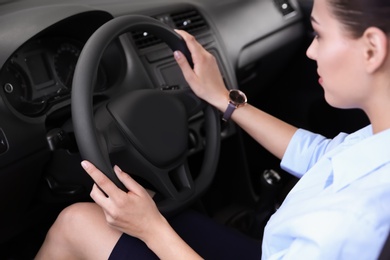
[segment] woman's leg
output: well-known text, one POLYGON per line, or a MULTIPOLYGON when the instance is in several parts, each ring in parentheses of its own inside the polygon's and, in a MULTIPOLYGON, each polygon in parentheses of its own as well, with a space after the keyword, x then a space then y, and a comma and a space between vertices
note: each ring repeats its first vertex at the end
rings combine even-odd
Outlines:
POLYGON ((103 212, 97 204, 93 203, 78 203, 70 206, 62 211, 53 225, 50 229, 43 244, 35 259, 108 259, 111 252, 115 246, 122 233, 108 226, 103 212))
MULTIPOLYGON (((108 226, 103 212, 97 204, 91 203, 77 203, 63 210, 49 231, 43 245, 35 258, 38 259, 110 259, 114 260, 131 258, 136 259, 158 259, 154 253, 148 249, 142 241, 122 233, 108 226)), ((261 242, 249 238, 239 233, 213 221, 207 217, 192 211, 185 211, 170 219, 169 221, 172 226, 185 241, 196 251, 206 259, 259 259, 261 255, 261 242)))

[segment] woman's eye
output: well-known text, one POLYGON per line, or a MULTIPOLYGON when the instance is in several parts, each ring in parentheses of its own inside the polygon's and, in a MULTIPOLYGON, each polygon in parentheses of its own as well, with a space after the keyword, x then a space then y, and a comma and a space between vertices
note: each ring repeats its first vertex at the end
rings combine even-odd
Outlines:
POLYGON ((319 35, 316 31, 312 31, 311 34, 311 38, 316 39, 320 38, 319 37, 319 35))

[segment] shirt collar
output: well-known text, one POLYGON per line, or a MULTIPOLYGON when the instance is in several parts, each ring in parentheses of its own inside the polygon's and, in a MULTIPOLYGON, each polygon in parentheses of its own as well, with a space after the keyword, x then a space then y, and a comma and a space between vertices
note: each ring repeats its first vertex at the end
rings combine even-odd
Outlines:
POLYGON ((364 136, 357 136, 351 135, 351 138, 345 141, 340 149, 344 149, 338 153, 333 153, 330 157, 333 168, 333 187, 337 190, 341 189, 347 185, 389 162, 390 162, 390 129, 384 131, 368 137, 364 136))

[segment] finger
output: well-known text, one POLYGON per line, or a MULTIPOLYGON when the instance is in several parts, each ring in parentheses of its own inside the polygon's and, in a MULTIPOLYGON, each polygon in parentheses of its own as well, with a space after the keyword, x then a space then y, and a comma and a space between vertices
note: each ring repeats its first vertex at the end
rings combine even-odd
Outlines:
POLYGON ((192 55, 192 58, 195 58, 196 54, 200 51, 203 50, 203 46, 198 42, 194 36, 190 34, 183 30, 175 30, 184 40, 185 41, 188 48, 192 55))
POLYGON ((108 197, 112 196, 119 191, 121 191, 109 178, 98 169, 91 163, 88 161, 84 160, 81 164, 84 169, 91 177, 94 181, 102 190, 108 197))
POLYGON ((174 53, 174 57, 176 61, 181 69, 184 77, 189 84, 191 84, 196 76, 196 75, 185 57, 180 51, 175 51, 174 53))
POLYGON ((90 193, 90 197, 100 206, 103 208, 105 208, 106 203, 107 199, 107 197, 105 193, 95 184, 94 183, 92 189, 90 193))

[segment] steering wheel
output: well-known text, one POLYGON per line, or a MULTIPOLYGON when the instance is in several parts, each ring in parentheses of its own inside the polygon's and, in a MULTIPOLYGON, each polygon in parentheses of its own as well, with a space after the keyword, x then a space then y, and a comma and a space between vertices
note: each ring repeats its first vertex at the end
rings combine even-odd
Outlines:
POLYGON ((139 30, 149 32, 164 41, 173 51, 180 50, 192 64, 191 56, 183 39, 176 32, 166 25, 150 17, 139 15, 128 15, 115 18, 100 27, 88 40, 81 53, 75 70, 71 97, 72 117, 77 144, 82 158, 90 161, 121 189, 127 191, 113 171, 113 165, 118 163, 121 168, 133 176, 151 185, 160 199, 156 201, 157 206, 163 214, 171 214, 189 205, 203 193, 211 183, 215 175, 220 149, 220 120, 216 109, 202 101, 191 91, 189 87, 177 90, 162 90, 147 86, 143 89, 130 91, 119 96, 113 97, 98 107, 93 106, 93 88, 100 60, 107 46, 121 35, 128 32, 139 30), (204 120, 205 138, 204 154, 199 172, 191 174, 188 162, 188 155, 189 119, 199 113, 203 113, 204 120))

